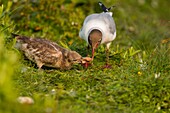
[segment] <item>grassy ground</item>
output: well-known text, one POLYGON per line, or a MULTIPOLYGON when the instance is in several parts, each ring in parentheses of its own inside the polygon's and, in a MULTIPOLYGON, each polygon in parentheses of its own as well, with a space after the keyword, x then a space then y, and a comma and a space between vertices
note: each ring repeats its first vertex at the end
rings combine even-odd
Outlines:
POLYGON ((13 48, 14 42, 9 35, 12 32, 34 37, 42 37, 56 42, 62 46, 79 52, 83 57, 89 52, 85 50, 86 46, 86 43, 78 37, 78 34, 84 19, 87 15, 101 11, 96 1, 86 0, 88 1, 78 0, 60 0, 60 2, 53 0, 48 1, 44 0, 40 2, 38 0, 28 1, 8 2, 5 0, 0 2, 0 19, 1 23, 0 28, 0 96, 0 112, 7 113, 14 112, 28 113, 32 112, 43 113, 80 113, 85 112, 92 113, 119 112, 117 113, 128 112, 126 113, 134 112, 149 113, 158 112, 162 113, 170 112, 170 26, 170 12, 169 8, 170 4, 169 0, 135 0, 125 1, 127 0, 108 0, 104 3, 108 6, 116 4, 116 8, 112 10, 117 27, 117 37, 113 42, 110 49, 110 64, 112 64, 112 69, 102 69, 102 67, 105 63, 105 49, 103 45, 98 48, 94 58, 93 66, 86 69, 78 65, 73 66, 71 70, 64 71, 44 68, 40 72, 34 63, 23 59, 23 57, 17 50, 13 48), (28 96, 34 99, 34 104, 30 105, 20 104, 15 99, 20 96, 28 96))

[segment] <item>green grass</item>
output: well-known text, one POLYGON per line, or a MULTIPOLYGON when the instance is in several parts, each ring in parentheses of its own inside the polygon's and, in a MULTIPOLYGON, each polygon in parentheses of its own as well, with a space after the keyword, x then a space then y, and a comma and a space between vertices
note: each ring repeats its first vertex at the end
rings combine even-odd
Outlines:
POLYGON ((95 54, 95 58, 92 66, 86 69, 78 65, 74 65, 72 69, 63 71, 44 67, 43 70, 39 71, 35 64, 24 59, 20 52, 13 48, 14 42, 11 38, 10 33, 12 32, 34 37, 42 37, 56 42, 63 46, 79 52, 83 56, 87 56, 86 43, 77 36, 85 17, 89 14, 101 11, 96 1, 86 0, 88 1, 78 0, 67 1, 63 0, 57 2, 52 0, 46 1, 46 0, 31 2, 23 2, 19 1, 14 3, 5 1, 0 2, 4 8, 0 7, 0 54, 0 112, 7 113, 28 113, 32 112, 41 113, 80 113, 84 112, 95 113, 111 113, 115 112, 136 113, 140 112, 145 113, 151 113, 155 112, 165 113, 170 112, 170 42, 168 41, 170 38, 170 13, 169 6, 170 4, 168 0, 161 1, 157 0, 149 0, 142 3, 143 0, 134 1, 118 0, 103 2, 108 6, 115 4, 118 6, 113 10, 113 14, 117 27, 117 37, 113 42, 110 49, 110 64, 112 64, 112 69, 102 69, 102 67, 105 63, 105 49, 103 45, 98 48, 95 54), (20 104, 15 100, 20 96, 28 96, 34 99, 35 103, 31 105, 20 104))

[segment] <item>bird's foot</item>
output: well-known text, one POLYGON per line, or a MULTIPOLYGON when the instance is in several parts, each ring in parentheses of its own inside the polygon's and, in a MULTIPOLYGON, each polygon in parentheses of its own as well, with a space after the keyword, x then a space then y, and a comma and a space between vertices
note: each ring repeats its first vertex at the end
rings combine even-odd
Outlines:
POLYGON ((107 63, 101 68, 106 69, 111 69, 112 67, 112 65, 111 64, 107 64, 107 63))

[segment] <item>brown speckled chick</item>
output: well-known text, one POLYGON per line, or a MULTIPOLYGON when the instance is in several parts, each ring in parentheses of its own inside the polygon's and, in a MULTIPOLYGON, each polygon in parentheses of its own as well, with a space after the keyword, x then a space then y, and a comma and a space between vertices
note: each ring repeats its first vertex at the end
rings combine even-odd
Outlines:
POLYGON ((39 38, 31 38, 24 36, 22 36, 14 34, 13 35, 16 39, 16 48, 22 51, 28 59, 36 63, 39 69, 44 65, 44 66, 56 68, 61 69, 70 69, 72 65, 77 63, 84 64, 91 61, 91 58, 87 57, 84 58, 79 54, 75 51, 68 50, 59 46, 59 45, 55 43, 45 39, 39 38))

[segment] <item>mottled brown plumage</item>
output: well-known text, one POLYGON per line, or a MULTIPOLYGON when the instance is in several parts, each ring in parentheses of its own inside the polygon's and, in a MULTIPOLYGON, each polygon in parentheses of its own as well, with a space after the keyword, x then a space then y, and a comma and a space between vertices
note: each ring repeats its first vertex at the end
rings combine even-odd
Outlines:
POLYGON ((62 47, 61 47, 57 44, 48 40, 40 38, 31 38, 24 36, 17 35, 13 34, 15 36, 16 40, 16 48, 17 48, 23 52, 28 59, 36 63, 39 68, 40 69, 43 65, 45 66, 62 69, 70 69, 73 64, 78 63, 84 64, 85 63, 90 61, 92 59, 85 57, 86 58, 82 58, 82 56, 75 51, 68 50, 62 47))

